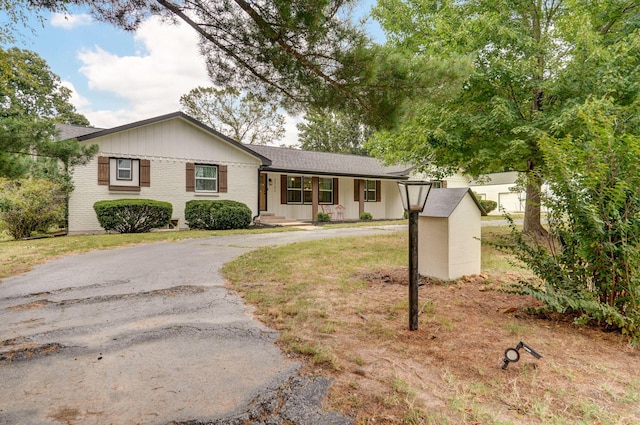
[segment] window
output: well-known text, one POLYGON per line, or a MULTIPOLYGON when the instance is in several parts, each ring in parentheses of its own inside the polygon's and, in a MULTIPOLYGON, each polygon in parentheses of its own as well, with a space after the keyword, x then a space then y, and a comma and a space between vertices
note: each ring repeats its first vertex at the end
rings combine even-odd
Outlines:
POLYGON ((364 200, 367 202, 376 202, 377 200, 377 182, 374 180, 366 180, 365 183, 365 187, 364 200))
POLYGON ((308 177, 294 176, 287 176, 287 203, 310 204, 312 202, 313 192, 312 194, 313 184, 312 179, 308 177))
POLYGON ((334 182, 333 178, 319 178, 319 203, 324 204, 333 204, 333 192, 334 194, 333 183, 334 182))
POLYGON ((132 180, 132 159, 117 159, 116 164, 116 179, 119 180, 128 180, 128 181, 132 180))
POLYGON ((150 169, 150 160, 146 159, 108 157, 98 156, 98 185, 103 185, 108 186, 109 190, 118 191, 140 191, 142 187, 150 187, 151 172, 150 169))
POLYGON ((203 191, 214 192, 218 191, 218 167, 210 165, 201 165, 195 164, 195 191, 203 191))

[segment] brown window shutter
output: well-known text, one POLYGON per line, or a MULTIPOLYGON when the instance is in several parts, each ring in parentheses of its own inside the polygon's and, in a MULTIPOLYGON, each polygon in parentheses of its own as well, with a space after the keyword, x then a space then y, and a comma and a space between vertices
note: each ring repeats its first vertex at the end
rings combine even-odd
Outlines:
POLYGON ((338 178, 334 178, 333 181, 333 203, 334 205, 338 205, 339 203, 339 182, 338 184, 339 179, 338 178))
POLYGON ((109 185, 109 157, 98 156, 98 185, 109 185))
POLYGON ((442 181, 442 186, 440 187, 444 188, 447 188, 447 181, 445 180, 442 181))
POLYGON ((186 191, 189 192, 195 192, 195 164, 193 163, 186 163, 186 191))
POLYGON ((139 176, 140 182, 140 186, 143 187, 150 187, 150 160, 145 159, 141 159, 140 162, 140 171, 139 169, 140 174, 139 176))
POLYGON ((220 165, 218 168, 218 180, 219 178, 218 187, 218 191, 222 193, 226 193, 228 189, 227 188, 227 166, 225 165, 220 165))
POLYGON ((286 204, 287 202, 287 175, 282 174, 281 177, 280 192, 281 190, 281 204, 286 204))
POLYGON ((361 180, 357 179, 355 179, 354 182, 354 201, 359 202, 360 200, 360 192, 361 180))
POLYGON ((376 202, 381 202, 381 182, 380 180, 376 180, 376 202))

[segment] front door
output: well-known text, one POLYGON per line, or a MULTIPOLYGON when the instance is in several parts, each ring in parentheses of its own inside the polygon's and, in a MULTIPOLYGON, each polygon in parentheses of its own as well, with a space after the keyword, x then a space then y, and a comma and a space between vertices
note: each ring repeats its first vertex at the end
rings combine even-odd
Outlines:
POLYGON ((267 174, 261 172, 259 180, 259 211, 267 211, 267 174))

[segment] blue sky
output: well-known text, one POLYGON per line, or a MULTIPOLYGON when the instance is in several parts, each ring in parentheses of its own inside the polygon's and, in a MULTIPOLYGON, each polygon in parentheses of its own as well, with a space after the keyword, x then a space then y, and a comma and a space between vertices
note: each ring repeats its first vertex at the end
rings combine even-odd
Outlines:
MULTIPOLYGON (((17 38, 15 46, 37 52, 47 63, 50 68, 73 92, 72 102, 78 111, 87 117, 93 126, 103 128, 113 127, 180 110, 179 97, 196 87, 210 85, 203 59, 199 54, 195 32, 185 25, 169 25, 153 17, 143 23, 135 33, 127 33, 112 26, 96 21, 80 9, 74 9, 72 15, 46 14, 42 25, 34 19, 31 24, 32 30, 26 29, 17 38)), ((293 144, 297 141, 296 117, 287 117, 287 136, 275 144, 293 144)), ((362 0, 358 13, 366 14, 375 0, 362 0)))

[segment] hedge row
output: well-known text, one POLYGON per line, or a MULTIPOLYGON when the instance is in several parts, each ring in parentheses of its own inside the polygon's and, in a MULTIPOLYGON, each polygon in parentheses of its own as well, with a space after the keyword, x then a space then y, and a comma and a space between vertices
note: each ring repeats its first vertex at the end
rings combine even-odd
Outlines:
POLYGON ((247 228, 251 222, 251 210, 244 204, 236 201, 228 200, 194 200, 186 202, 185 213, 185 218, 188 224, 191 229, 221 230, 230 229, 240 229, 247 228))
POLYGON ((172 213, 172 203, 145 199, 120 199, 95 202, 93 206, 100 224, 106 231, 115 231, 121 233, 137 233, 148 232, 152 229, 166 226, 170 221, 172 213))
MULTIPOLYGON (((123 233, 136 233, 147 232, 154 228, 162 228, 168 224, 172 215, 172 205, 166 202, 144 199, 121 199, 96 202, 93 206, 100 224, 105 230, 123 233)), ((186 202, 185 213, 185 218, 190 228, 195 229, 218 230, 247 228, 251 222, 251 210, 244 204, 236 201, 226 200, 195 200, 186 202)))

